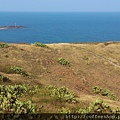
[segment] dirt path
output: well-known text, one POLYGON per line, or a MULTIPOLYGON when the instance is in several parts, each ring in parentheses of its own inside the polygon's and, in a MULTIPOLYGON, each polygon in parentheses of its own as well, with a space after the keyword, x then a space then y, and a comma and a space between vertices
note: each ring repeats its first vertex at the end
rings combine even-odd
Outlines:
POLYGON ((107 58, 106 58, 95 53, 91 51, 86 49, 86 48, 74 46, 80 49, 82 49, 95 56, 104 60, 108 62, 114 66, 120 68, 120 65, 116 64, 112 61, 107 58))

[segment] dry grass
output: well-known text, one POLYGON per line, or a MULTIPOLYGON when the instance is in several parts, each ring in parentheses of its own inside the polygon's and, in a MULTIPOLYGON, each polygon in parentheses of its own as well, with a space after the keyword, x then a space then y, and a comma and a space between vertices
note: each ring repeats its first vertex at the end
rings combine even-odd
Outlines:
MULTIPOLYGON (((108 89, 114 93, 120 100, 120 68, 117 67, 112 64, 106 60, 101 58, 103 57, 109 60, 118 65, 120 65, 120 43, 112 43, 108 44, 102 43, 98 43, 100 44, 48 44, 48 48, 37 47, 33 45, 25 44, 9 44, 9 48, 0 48, 0 74, 2 74, 10 78, 11 82, 10 84, 20 84, 27 83, 33 85, 33 84, 54 85, 59 87, 64 86, 68 88, 78 96, 80 97, 80 101, 79 106, 83 106, 102 96, 96 95, 92 92, 92 87, 97 86, 108 89), (21 66, 29 75, 29 77, 24 77, 20 75, 16 74, 11 74, 9 71, 9 67, 14 65, 17 66, 21 66), (67 59, 72 65, 71 67, 60 65, 57 61, 57 59, 61 57, 67 59)), ((58 107, 56 109, 55 105, 52 110, 49 108, 53 105, 52 103, 53 99, 48 98, 44 98, 44 97, 39 99, 39 95, 36 94, 32 99, 34 101, 39 102, 42 104, 47 106, 45 112, 47 109, 47 107, 49 107, 48 111, 55 112, 60 108, 60 102, 56 103, 58 107), (48 101, 46 100, 50 101, 46 104, 45 102, 41 103, 40 101, 48 101)), ((120 102, 118 101, 113 101, 106 97, 102 98, 113 107, 116 106, 120 107, 120 102)), ((78 105, 74 105, 66 104, 62 106, 65 106, 72 109, 78 105)))

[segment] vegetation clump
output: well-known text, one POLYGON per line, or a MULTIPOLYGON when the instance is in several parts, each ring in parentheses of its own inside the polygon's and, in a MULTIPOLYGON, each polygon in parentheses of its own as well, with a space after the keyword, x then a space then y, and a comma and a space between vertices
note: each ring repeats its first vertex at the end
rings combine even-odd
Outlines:
MULTIPOLYGON (((9 86, 0 85, 0 113, 4 113, 21 114, 28 114, 41 112, 42 108, 40 107, 41 108, 35 106, 39 103, 35 100, 36 99, 32 99, 31 95, 35 98, 36 95, 40 95, 40 99, 42 97, 43 99, 43 96, 45 101, 50 98, 47 97, 49 96, 54 98, 58 98, 56 100, 62 103, 63 102, 74 103, 78 102, 77 99, 73 93, 68 91, 69 90, 65 87, 62 87, 58 88, 54 86, 50 85, 48 86, 34 85, 32 86, 27 84, 23 84, 21 85, 7 85, 9 86), (25 97, 28 98, 23 100, 20 98, 25 98, 25 97), (42 93, 40 92, 44 92, 44 94, 42 93), (31 102, 32 101, 34 102, 31 102)), ((120 109, 118 108, 113 109, 107 104, 102 101, 104 100, 99 99, 97 100, 96 100, 92 103, 89 104, 89 105, 84 108, 79 108, 79 107, 72 109, 63 107, 63 106, 58 110, 62 113, 81 113, 85 114, 94 113, 102 114, 107 113, 116 113, 120 114, 120 109)))
POLYGON ((86 55, 85 57, 84 55, 83 60, 89 60, 89 59, 86 55))
POLYGON ((47 93, 51 96, 57 96, 61 102, 64 101, 64 102, 75 103, 77 102, 77 97, 75 97, 74 93, 67 91, 69 90, 65 87, 62 87, 58 88, 54 86, 50 86, 52 85, 44 87, 49 90, 49 93, 47 93))
POLYGON ((97 100, 96 100, 92 103, 89 104, 88 107, 84 108, 86 109, 81 109, 81 108, 76 112, 80 113, 100 113, 98 114, 105 113, 112 113, 112 110, 109 105, 103 102, 103 100, 99 99, 97 100))
POLYGON ((15 66, 11 66, 13 67, 10 67, 11 72, 23 75, 24 76, 28 76, 28 72, 27 74, 21 67, 15 66))
POLYGON ((68 65, 70 68, 71 64, 71 63, 65 59, 63 58, 58 58, 57 62, 58 60, 58 64, 59 63, 62 65, 68 65))
POLYGON ((103 96, 107 96, 111 99, 114 100, 118 100, 118 99, 115 94, 110 91, 105 89, 98 86, 97 86, 93 87, 93 89, 94 93, 99 94, 101 94, 103 96))
POLYGON ((9 81, 9 78, 2 75, 0 75, 0 80, 1 82, 5 82, 9 81))
POLYGON ((72 112, 68 109, 63 107, 62 108, 60 111, 60 113, 67 114, 71 113, 72 112))
POLYGON ((49 47, 45 44, 39 42, 35 42, 34 45, 37 46, 44 47, 48 48, 49 47))
POLYGON ((9 47, 7 43, 0 43, 0 48, 5 48, 9 47))
POLYGON ((102 101, 104 100, 100 99, 99 99, 95 100, 95 101, 91 103, 87 106, 84 108, 79 108, 79 106, 76 110, 72 111, 70 109, 62 107, 63 108, 59 111, 62 113, 69 113, 67 114, 72 113, 75 112, 73 113, 86 114, 107 114, 105 113, 112 114, 117 114, 115 113, 120 114, 120 109, 118 108, 113 109, 106 103, 102 101))
POLYGON ((32 105, 31 101, 23 102, 19 101, 18 99, 22 94, 26 92, 27 88, 27 87, 23 85, 24 86, 20 85, 13 85, 15 86, 10 85, 8 86, 0 85, 0 113, 20 113, 18 114, 23 113, 28 113, 26 114, 30 113, 34 113, 35 111, 35 107, 36 106, 32 105))

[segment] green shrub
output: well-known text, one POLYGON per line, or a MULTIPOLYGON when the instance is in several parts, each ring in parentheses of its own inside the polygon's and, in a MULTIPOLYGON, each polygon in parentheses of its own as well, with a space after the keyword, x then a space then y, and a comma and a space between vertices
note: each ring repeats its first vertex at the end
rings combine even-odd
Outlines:
POLYGON ((97 86, 93 87, 93 89, 94 93, 99 94, 101 94, 103 96, 107 96, 111 99, 114 100, 118 100, 118 99, 115 94, 108 90, 102 88, 98 86, 97 86))
POLYGON ((23 75, 24 76, 28 76, 28 75, 21 67, 15 66, 11 66, 13 67, 10 67, 11 72, 23 75))
POLYGON ((89 114, 113 114, 113 115, 117 113, 118 114, 120 114, 120 109, 118 107, 114 109, 113 109, 106 103, 102 101, 104 100, 100 99, 99 99, 95 100, 95 101, 91 103, 87 106, 83 108, 79 108, 79 107, 75 109, 74 108, 74 112, 72 111, 67 108, 61 107, 63 108, 59 111, 62 113, 67 114, 71 113, 84 114, 84 115, 89 114))
POLYGON ((62 108, 60 111, 60 113, 67 114, 71 113, 72 112, 68 109, 63 107, 62 108))
POLYGON ((103 100, 99 99, 97 100, 93 101, 95 102, 89 104, 89 106, 85 107, 87 108, 81 109, 81 108, 77 110, 77 113, 100 113, 98 114, 107 113, 112 113, 112 110, 109 105, 103 102, 103 100))
POLYGON ((39 42, 35 42, 34 45, 37 46, 44 47, 48 48, 49 47, 45 44, 39 42))
POLYGON ((26 101, 20 101, 19 97, 20 98, 23 97, 23 98, 27 96, 25 95, 29 95, 31 98, 31 93, 32 95, 36 92, 40 92, 39 91, 41 87, 39 84, 39 86, 37 85, 31 86, 27 84, 24 84, 20 85, 7 85, 9 86, 0 85, 0 112, 1 116, 0 116, 2 120, 7 120, 5 119, 12 120, 25 120, 27 118, 32 119, 30 118, 36 119, 40 119, 40 117, 39 116, 35 116, 35 113, 41 112, 42 106, 41 108, 37 108, 36 105, 36 103, 33 104, 30 100, 26 101))
POLYGON ((9 78, 2 75, 0 75, 0 81, 5 82, 10 81, 9 78))
POLYGON ((5 48, 9 47, 7 43, 0 43, 0 48, 5 48))
POLYGON ((26 86, 18 85, 13 86, 11 85, 8 86, 0 85, 0 113, 20 113, 18 114, 23 113, 28 113, 26 114, 30 113, 34 113, 35 111, 35 107, 36 106, 32 105, 31 101, 23 102, 19 101, 18 99, 22 94, 26 92, 27 88, 26 86))
POLYGON ((61 102, 63 101, 71 103, 76 103, 77 102, 77 98, 75 97, 74 93, 67 91, 69 90, 65 87, 62 87, 58 88, 54 86, 50 86, 52 85, 44 87, 49 90, 49 93, 47 93, 51 96, 57 96, 61 102))
POLYGON ((70 68, 71 64, 71 63, 65 59, 63 58, 58 58, 57 62, 58 60, 58 64, 59 63, 62 65, 68 65, 70 68))

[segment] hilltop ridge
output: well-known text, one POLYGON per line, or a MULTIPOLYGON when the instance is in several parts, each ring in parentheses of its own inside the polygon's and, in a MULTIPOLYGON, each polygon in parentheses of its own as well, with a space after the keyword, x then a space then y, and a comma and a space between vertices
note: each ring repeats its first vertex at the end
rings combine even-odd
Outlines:
MULTIPOLYGON (((112 107, 120 107, 120 101, 115 101, 106 96, 102 96, 99 94, 95 94, 93 91, 93 87, 98 86, 106 90, 110 91, 116 95, 119 100, 120 98, 120 43, 118 42, 114 42, 116 43, 109 43, 87 44, 72 44, 68 43, 56 44, 45 44, 47 45, 39 44, 8 44, 9 47, 1 48, 0 49, 0 74, 1 74, 7 77, 12 81, 10 83, 6 82, 3 84, 24 84, 24 83, 32 85, 34 84, 46 86, 47 85, 52 85, 57 87, 61 87, 64 86, 70 90, 70 91, 75 93, 75 95, 79 97, 80 104, 82 107, 95 100, 99 98, 101 98, 106 102, 112 107), (8 68, 12 67, 10 66, 19 66, 23 68, 29 75, 29 77, 25 77, 20 75, 21 74, 10 73, 8 68), (64 58, 64 64, 60 64, 57 60, 61 58, 64 58), (68 63, 66 61, 70 62, 71 66, 66 65, 64 65, 68 63)), ((46 112, 48 108, 48 110, 56 113, 56 109, 54 105, 52 111, 50 107, 52 103, 44 103, 40 102, 43 106, 46 104, 47 108, 45 106, 46 112)), ((65 107, 71 108, 76 106, 77 107, 74 103, 74 105, 69 105, 67 103, 65 107)))

